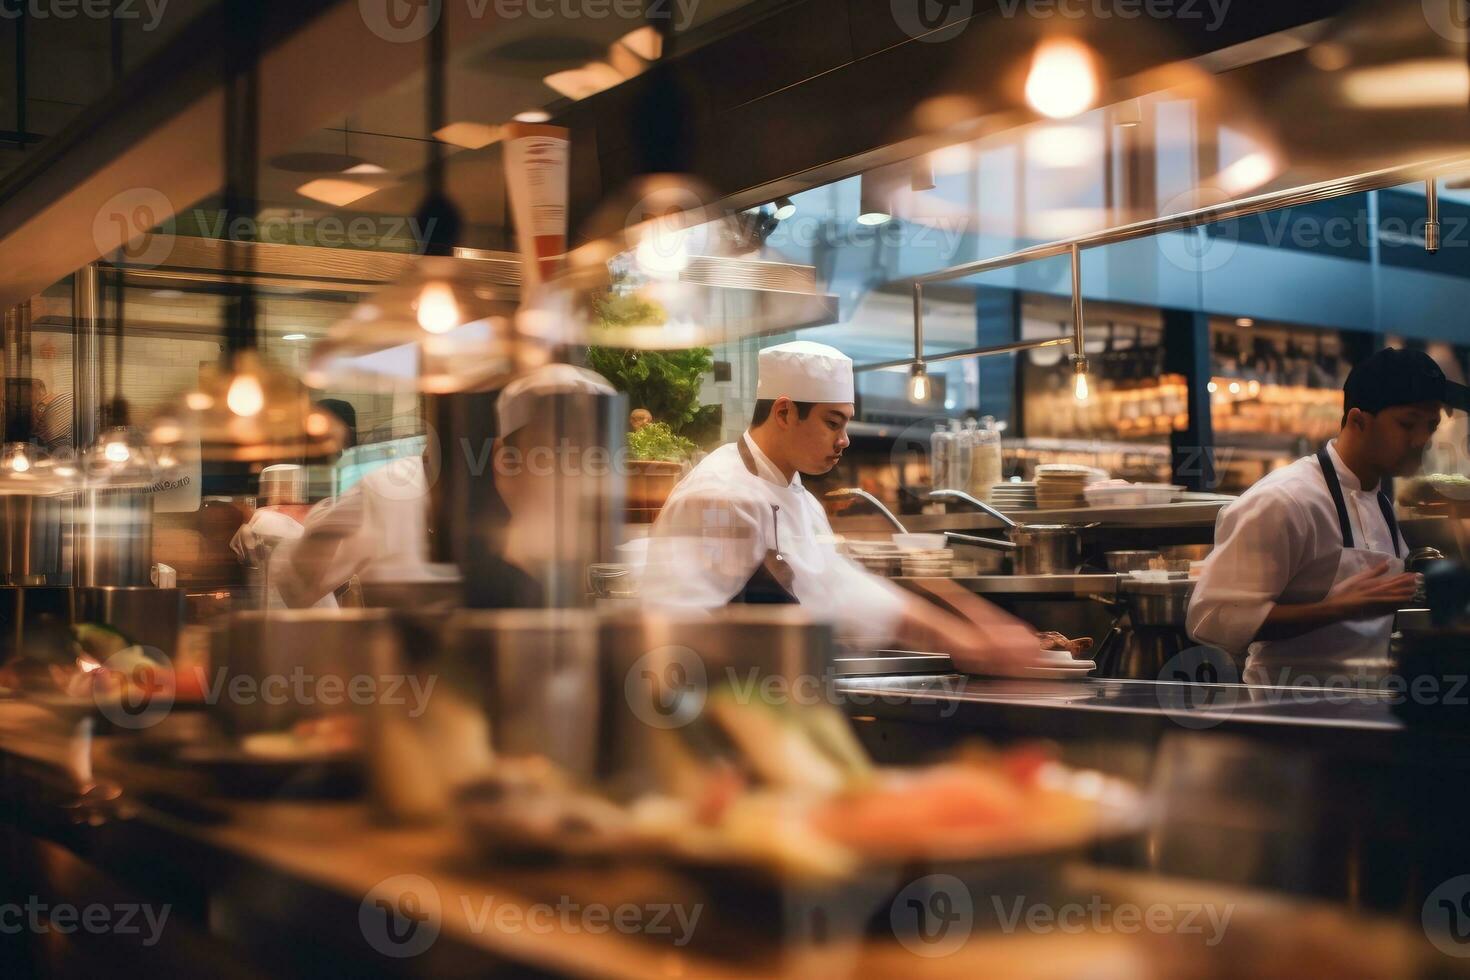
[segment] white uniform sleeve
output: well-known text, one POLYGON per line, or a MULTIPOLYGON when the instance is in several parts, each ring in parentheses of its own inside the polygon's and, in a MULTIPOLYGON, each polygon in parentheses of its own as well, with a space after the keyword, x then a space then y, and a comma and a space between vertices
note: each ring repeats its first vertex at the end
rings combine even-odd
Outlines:
POLYGON ((744 586, 763 559, 761 526, 762 506, 759 501, 739 496, 720 497, 703 490, 687 490, 673 494, 663 507, 651 531, 640 591, 649 606, 682 609, 710 609, 726 605, 744 586))
POLYGON ((1195 639, 1235 654, 1244 654, 1306 558, 1308 521, 1285 487, 1244 496, 1221 512, 1217 522, 1215 548, 1206 561, 1188 609, 1187 630, 1195 639))
MULTIPOLYGON (((890 646, 897 634, 907 595, 901 588, 869 572, 855 561, 838 553, 834 544, 830 551, 828 571, 822 577, 821 585, 825 594, 811 605, 819 606, 823 614, 831 617, 837 638, 845 647, 868 650, 890 646)), ((807 495, 816 525, 823 529, 828 540, 835 539, 825 511, 817 498, 807 495)))

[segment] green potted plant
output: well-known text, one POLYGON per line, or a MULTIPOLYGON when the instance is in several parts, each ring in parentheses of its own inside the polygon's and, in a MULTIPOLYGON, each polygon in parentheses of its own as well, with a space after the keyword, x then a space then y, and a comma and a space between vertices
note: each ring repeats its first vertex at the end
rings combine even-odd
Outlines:
MULTIPOLYGON (((630 459, 627 493, 630 518, 651 521, 692 461, 695 451, 717 438, 721 408, 698 403, 703 376, 713 369, 712 351, 707 348, 673 351, 638 351, 591 346, 587 352, 587 364, 628 396, 636 417, 642 409, 648 416, 630 424, 628 440, 630 459)), ((602 311, 605 321, 614 317, 616 310, 602 311)))

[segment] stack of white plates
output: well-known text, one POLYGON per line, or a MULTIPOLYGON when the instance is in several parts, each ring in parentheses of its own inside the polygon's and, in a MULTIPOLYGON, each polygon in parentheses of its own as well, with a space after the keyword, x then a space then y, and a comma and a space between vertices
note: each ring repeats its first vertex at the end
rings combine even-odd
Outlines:
POLYGON ((1042 510, 1071 509, 1086 506, 1085 488, 1092 480, 1093 473, 1090 468, 1065 464, 1047 464, 1037 467, 1037 503, 1042 510))
POLYGON ((1077 659, 1065 651, 1049 650, 1041 653, 1036 660, 1029 663, 991 671, 993 676, 1012 677, 1043 680, 1085 680, 1096 667, 1096 661, 1077 659))
POLYGON ((1037 509, 1037 485, 1031 482, 1023 483, 998 483, 991 489, 989 503, 1001 510, 1020 510, 1037 509))
POLYGON ((934 550, 910 551, 903 553, 901 561, 902 572, 905 577, 948 577, 952 574, 953 560, 953 551, 949 549, 932 549, 934 550))

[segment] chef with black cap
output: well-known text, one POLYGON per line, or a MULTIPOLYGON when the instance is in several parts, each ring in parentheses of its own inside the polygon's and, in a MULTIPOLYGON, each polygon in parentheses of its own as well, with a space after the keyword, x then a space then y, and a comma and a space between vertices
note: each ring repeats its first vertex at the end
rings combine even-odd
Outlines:
POLYGON ((1385 482, 1415 473, 1446 409, 1465 407, 1465 388, 1447 381, 1439 366, 1423 351, 1383 349, 1355 367, 1344 385, 1344 414, 1340 434, 1319 451, 1265 477, 1224 510, 1218 518, 1215 549, 1207 559, 1190 604, 1186 626, 1195 639, 1237 654, 1248 652, 1244 680, 1253 684, 1326 683, 1330 678, 1370 675, 1387 660, 1394 613, 1412 602, 1417 577, 1404 571, 1405 546, 1385 482))

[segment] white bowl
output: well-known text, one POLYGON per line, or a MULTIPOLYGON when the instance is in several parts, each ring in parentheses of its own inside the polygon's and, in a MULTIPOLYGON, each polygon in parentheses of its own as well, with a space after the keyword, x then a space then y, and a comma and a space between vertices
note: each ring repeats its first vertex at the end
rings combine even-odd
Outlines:
POLYGON ((902 550, 909 551, 934 551, 944 549, 946 544, 946 539, 943 534, 921 533, 895 533, 892 537, 893 544, 902 550))

